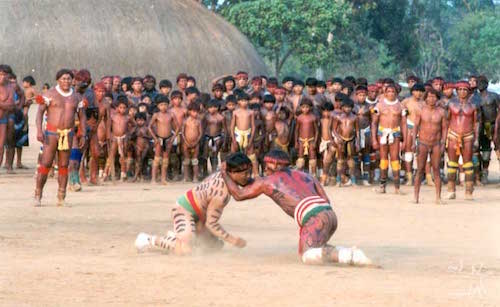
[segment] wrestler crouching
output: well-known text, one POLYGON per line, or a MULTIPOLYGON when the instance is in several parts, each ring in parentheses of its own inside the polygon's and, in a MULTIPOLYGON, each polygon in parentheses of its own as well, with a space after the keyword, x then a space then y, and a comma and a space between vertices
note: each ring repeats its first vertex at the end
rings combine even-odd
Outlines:
MULTIPOLYGON (((220 172, 215 172, 194 188, 189 190, 177 199, 176 206, 172 209, 173 231, 169 231, 165 237, 141 233, 136 237, 135 246, 140 252, 153 247, 161 248, 168 251, 172 251, 177 255, 187 255, 192 253, 193 248, 199 246, 211 249, 222 248, 224 241, 241 249, 246 246, 246 241, 225 231, 219 223, 220 218, 225 207, 229 202, 231 197, 220 172)), ((241 153, 235 153, 227 158, 226 176, 239 185, 246 185, 251 177, 252 163, 247 156, 241 153)))
MULTIPOLYGON (((264 158, 266 177, 256 178, 241 188, 232 177, 230 169, 223 164, 221 172, 230 193, 238 201, 256 198, 263 193, 275 201, 286 214, 294 218, 300 229, 299 254, 304 264, 318 264, 330 262, 366 266, 372 264, 371 260, 366 257, 362 250, 355 247, 349 248, 328 245, 327 243, 337 228, 337 217, 324 190, 318 180, 310 174, 289 168, 290 159, 287 153, 279 150, 271 150, 264 158)), ((231 162, 228 158, 227 165, 231 162)))

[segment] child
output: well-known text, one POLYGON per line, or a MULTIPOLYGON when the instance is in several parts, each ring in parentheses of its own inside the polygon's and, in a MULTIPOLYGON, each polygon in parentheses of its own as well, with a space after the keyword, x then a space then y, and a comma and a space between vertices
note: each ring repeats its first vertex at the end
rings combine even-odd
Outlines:
POLYGON ((232 133, 230 130, 232 118, 232 114, 236 106, 236 97, 233 95, 228 95, 226 98, 225 110, 222 115, 223 115, 225 121, 224 128, 225 126, 224 137, 224 141, 221 152, 221 161, 224 161, 226 156, 230 153, 231 149, 232 139, 232 133))
POLYGON ((276 136, 275 126, 276 120, 276 114, 274 111, 275 97, 271 95, 265 95, 263 100, 264 104, 264 107, 262 111, 263 116, 265 124, 265 131, 266 135, 264 151, 268 152, 269 151, 273 143, 276 136))
POLYGON ((274 129, 276 136, 273 140, 272 149, 278 149, 288 153, 288 148, 290 141, 291 137, 290 128, 289 124, 290 112, 288 108, 281 108, 278 114, 278 118, 275 122, 274 129))
POLYGON ((247 154, 252 163, 254 175, 257 172, 257 162, 255 154, 253 152, 253 143, 255 128, 255 124, 253 111, 249 110, 248 107, 249 96, 244 92, 240 92, 237 98, 239 108, 234 111, 233 114, 231 123, 232 139, 232 145, 231 150, 232 152, 241 151, 247 154))
POLYGON ((334 146, 331 133, 332 119, 331 113, 333 110, 333 105, 329 102, 327 102, 322 105, 321 112, 322 110, 322 116, 320 121, 321 133, 321 140, 319 148, 319 152, 322 156, 323 165, 322 174, 320 179, 320 183, 326 186, 328 183, 328 177, 329 172, 335 153, 334 146))
POLYGON ((205 148, 204 152, 206 156, 205 155, 205 159, 210 158, 211 170, 212 173, 217 170, 218 160, 218 155, 223 143, 223 133, 225 129, 225 121, 223 116, 219 112, 219 105, 218 100, 212 99, 208 102, 207 107, 208 113, 205 118, 206 123, 205 132, 205 143, 204 141, 205 148))
POLYGON ((202 136, 202 124, 199 118, 200 106, 199 101, 193 101, 187 108, 189 117, 184 121, 182 128, 182 133, 183 141, 182 145, 183 153, 184 177, 184 181, 187 182, 189 177, 189 165, 191 164, 193 168, 193 182, 198 182, 199 172, 198 158, 199 150, 199 143, 202 136))
POLYGON ((148 156, 150 149, 151 134, 150 134, 148 126, 146 125, 147 119, 147 113, 139 113, 135 115, 135 120, 137 125, 134 134, 136 140, 136 144, 135 151, 136 149, 135 172, 133 181, 141 180, 143 172, 143 167, 146 161, 146 157, 148 156))
POLYGON ((149 133, 153 136, 155 147, 155 155, 152 170, 152 183, 156 183, 157 179, 158 169, 161 163, 161 184, 167 184, 167 170, 169 162, 169 154, 171 150, 173 141, 178 133, 179 127, 174 116, 168 110, 168 105, 169 101, 167 96, 159 94, 156 100, 159 111, 152 116, 149 126, 149 133))
POLYGON ((263 161, 264 155, 263 147, 264 143, 265 135, 264 123, 261 115, 260 104, 251 104, 250 107, 254 114, 255 130, 254 135, 253 148, 253 152, 257 159, 257 168, 254 173, 255 176, 259 175, 260 172, 258 167, 263 161))
POLYGON ((348 186, 352 183, 356 184, 355 169, 355 163, 354 158, 359 150, 359 135, 358 118, 352 111, 354 104, 351 99, 347 98, 342 103, 342 113, 337 116, 337 120, 334 120, 332 132, 336 137, 338 161, 337 162, 337 183, 339 187, 343 185, 341 176, 345 173, 345 168, 344 161, 347 159, 351 181, 344 185, 348 186))
POLYGON ((165 80, 161 80, 159 84, 159 90, 160 94, 162 94, 168 97, 169 94, 172 89, 172 84, 170 80, 164 79, 165 80))
POLYGON ((123 183, 127 179, 126 155, 126 148, 128 137, 129 125, 135 125, 131 119, 127 112, 127 106, 128 102, 126 97, 120 95, 117 99, 118 106, 115 113, 111 117, 110 133, 111 137, 111 149, 109 153, 108 161, 105 173, 107 178, 111 173, 111 177, 114 182, 114 166, 116 153, 118 152, 121 170, 121 175, 120 177, 123 183))
POLYGON ((318 136, 318 130, 316 118, 311 112, 313 105, 312 100, 305 96, 300 104, 301 114, 297 117, 295 131, 295 147, 298 152, 298 157, 296 165, 299 170, 303 170, 305 165, 305 156, 308 156, 310 172, 316 177, 316 168, 317 164, 316 157, 316 147, 318 136))
MULTIPOLYGON (((175 90, 171 92, 171 102, 170 111, 174 116, 179 127, 182 127, 185 119, 187 115, 187 110, 182 103, 183 95, 181 91, 175 90)), ((169 164, 172 165, 172 171, 179 181, 182 174, 182 170, 180 162, 181 160, 181 140, 182 136, 179 134, 174 140, 172 144, 172 152, 171 152, 169 164)))

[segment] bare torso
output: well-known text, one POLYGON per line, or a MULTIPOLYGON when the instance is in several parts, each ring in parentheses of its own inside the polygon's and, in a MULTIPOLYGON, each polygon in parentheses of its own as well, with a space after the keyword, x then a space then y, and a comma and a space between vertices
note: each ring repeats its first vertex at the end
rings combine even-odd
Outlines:
POLYGON ((458 134, 466 134, 470 133, 474 131, 474 120, 476 112, 476 108, 472 104, 468 102, 462 103, 457 99, 450 100, 448 109, 449 111, 449 129, 458 134))

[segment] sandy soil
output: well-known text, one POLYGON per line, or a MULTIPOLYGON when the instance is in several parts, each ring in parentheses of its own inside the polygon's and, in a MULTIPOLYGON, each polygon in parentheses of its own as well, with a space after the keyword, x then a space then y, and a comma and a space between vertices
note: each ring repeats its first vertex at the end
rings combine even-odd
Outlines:
MULTIPOLYGON (((410 188, 402 187, 407 195, 375 195, 370 188, 327 188, 329 195, 334 201, 340 224, 330 243, 338 245, 359 246, 383 268, 365 269, 330 265, 310 267, 301 264, 297 256, 297 230, 292 220, 264 196, 252 202, 230 202, 221 221, 228 231, 247 239, 247 247, 241 250, 226 246, 221 252, 182 258, 155 251, 138 254, 132 245, 137 233, 143 231, 162 234, 171 228, 170 210, 179 194, 192 185, 174 184, 164 187, 128 183, 85 188, 81 193, 69 193, 67 199, 71 207, 55 208, 56 181, 48 181, 42 208, 33 208, 30 201, 34 184, 33 176, 37 146, 33 139, 32 146, 26 153, 26 163, 32 169, 20 171, 15 175, 6 175, 4 168, 0 172, 0 306, 67 306, 78 305, 165 306, 476 306, 500 306, 500 189, 497 183, 475 190, 476 201, 468 202, 463 199, 463 186, 459 191, 457 200, 442 206, 432 205, 433 191, 431 187, 423 187, 423 205, 410 204, 410 188)), ((493 178, 499 178, 497 161, 491 166, 493 178)))

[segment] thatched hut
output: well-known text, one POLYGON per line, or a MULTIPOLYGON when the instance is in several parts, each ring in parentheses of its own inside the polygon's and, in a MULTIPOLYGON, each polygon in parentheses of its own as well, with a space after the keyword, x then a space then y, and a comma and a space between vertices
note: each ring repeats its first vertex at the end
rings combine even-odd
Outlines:
POLYGON ((0 62, 10 64, 19 76, 31 74, 41 83, 47 81, 53 84, 55 73, 60 67, 77 68, 88 68, 95 77, 107 74, 134 75, 144 75, 150 73, 160 78, 170 78, 173 82, 180 71, 196 76, 201 88, 207 89, 209 81, 217 75, 234 72, 238 70, 246 70, 253 74, 261 74, 266 72, 265 65, 249 41, 233 26, 195 1, 191 0, 84 0, 0 0, 0 62))

